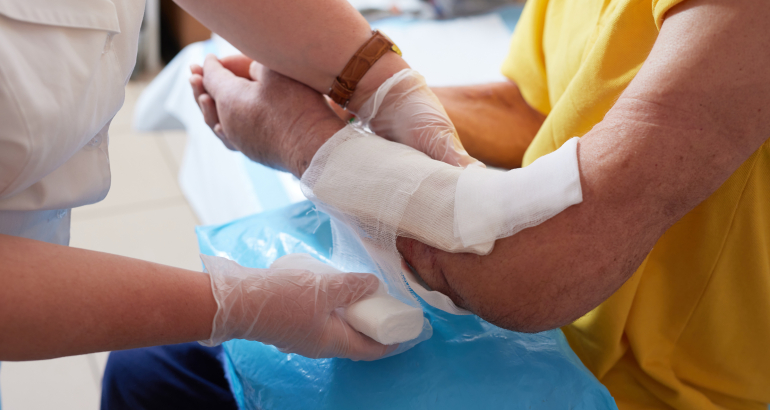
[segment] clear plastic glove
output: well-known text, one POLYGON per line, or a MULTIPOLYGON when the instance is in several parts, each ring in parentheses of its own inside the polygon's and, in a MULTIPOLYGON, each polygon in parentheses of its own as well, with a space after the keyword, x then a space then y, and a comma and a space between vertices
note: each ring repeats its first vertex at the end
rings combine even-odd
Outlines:
POLYGON ((404 69, 385 81, 378 89, 355 113, 362 127, 366 127, 379 136, 407 145, 420 151, 435 159, 457 166, 465 167, 472 164, 484 165, 467 154, 461 143, 455 128, 439 100, 426 84, 424 77, 412 69, 404 69))
POLYGON ((337 311, 376 291, 380 283, 376 276, 362 273, 316 274, 306 270, 284 269, 259 269, 247 268, 225 258, 201 255, 202 260, 211 278, 212 291, 217 302, 218 309, 213 321, 211 338, 200 343, 206 346, 214 346, 230 339, 247 339, 273 345, 283 352, 299 354, 311 358, 341 357, 356 360, 376 360, 396 349, 398 345, 388 346, 380 344, 353 329, 340 315, 337 311))

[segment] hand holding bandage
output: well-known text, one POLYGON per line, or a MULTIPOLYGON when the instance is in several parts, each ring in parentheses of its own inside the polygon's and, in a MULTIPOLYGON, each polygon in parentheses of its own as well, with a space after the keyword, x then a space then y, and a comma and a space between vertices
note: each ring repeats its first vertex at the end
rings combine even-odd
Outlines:
MULTIPOLYGON (((412 341, 412 346, 430 337, 430 325, 424 317, 421 309, 410 306, 387 294, 384 284, 380 282, 376 291, 365 296, 340 310, 341 316, 355 329, 382 344, 391 345, 412 341), (424 338, 417 339, 426 328, 424 338)), ((271 264, 271 269, 305 269, 315 273, 328 275, 343 274, 343 272, 304 253, 287 254, 271 264)), ((411 346, 401 346, 407 348, 411 346)))
POLYGON ((202 260, 211 278, 212 291, 217 303, 218 309, 213 321, 211 336, 200 344, 214 346, 231 339, 253 340, 272 345, 287 353, 295 353, 311 358, 343 357, 358 360, 375 360, 393 351, 398 346, 386 346, 376 342, 352 328, 339 312, 376 292, 380 283, 374 275, 359 273, 344 273, 312 272, 306 269, 257 269, 247 268, 225 258, 202 255, 202 260))

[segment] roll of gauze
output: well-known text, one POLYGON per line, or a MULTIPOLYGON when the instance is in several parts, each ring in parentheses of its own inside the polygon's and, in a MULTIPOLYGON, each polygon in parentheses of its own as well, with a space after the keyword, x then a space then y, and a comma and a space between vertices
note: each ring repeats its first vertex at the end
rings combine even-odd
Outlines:
MULTIPOLYGON (((423 330, 423 313, 421 309, 410 306, 389 295, 386 291, 384 284, 380 281, 380 286, 376 292, 361 299, 347 307, 343 312, 343 317, 353 328, 380 343, 388 345, 405 342, 417 338, 423 330)), ((270 267, 276 269, 304 269, 319 274, 333 274, 342 272, 314 258, 308 254, 298 253, 283 256, 275 261, 270 267)))

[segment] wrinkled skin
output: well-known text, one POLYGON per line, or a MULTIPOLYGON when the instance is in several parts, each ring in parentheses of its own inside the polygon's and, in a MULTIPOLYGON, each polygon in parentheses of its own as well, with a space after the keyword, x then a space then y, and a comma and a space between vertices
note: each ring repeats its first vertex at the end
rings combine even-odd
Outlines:
POLYGON ((308 87, 240 56, 220 61, 213 56, 208 56, 202 68, 197 66, 192 67, 193 75, 190 80, 197 101, 204 115, 206 122, 228 148, 240 151, 252 160, 277 169, 290 172, 299 177, 307 167, 312 156, 325 141, 340 129, 344 127, 344 123, 331 108, 322 95, 308 87))

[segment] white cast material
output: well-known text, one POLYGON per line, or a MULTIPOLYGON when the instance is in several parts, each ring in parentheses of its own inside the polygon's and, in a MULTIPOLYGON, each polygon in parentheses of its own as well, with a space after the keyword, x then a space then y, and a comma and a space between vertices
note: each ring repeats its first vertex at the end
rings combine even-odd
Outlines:
POLYGON ((469 167, 460 176, 455 195, 455 236, 461 239, 463 246, 470 247, 486 243, 491 244, 497 239, 513 235, 526 228, 538 225, 554 216, 570 206, 582 202, 582 194, 577 157, 578 138, 572 138, 554 152, 538 159, 527 167, 506 171, 495 170, 478 167, 469 167))
POLYGON ((540 223, 582 200, 576 152, 577 140, 572 140, 559 150, 542 158, 529 167, 506 172, 489 170, 476 166, 470 166, 464 169, 433 160, 413 148, 386 140, 348 125, 336 134, 320 148, 302 179, 303 191, 320 209, 333 217, 334 241, 334 264, 352 272, 356 253, 366 252, 376 265, 377 271, 387 284, 389 293, 409 304, 418 306, 412 291, 434 307, 455 314, 467 314, 443 294, 425 289, 404 265, 396 247, 396 237, 409 237, 447 252, 468 252, 484 255, 492 252, 494 241, 540 223))
MULTIPOLYGON (((417 338, 423 330, 423 313, 421 309, 410 306, 387 294, 383 283, 377 292, 361 299, 345 309, 343 315, 347 322, 355 329, 380 343, 388 345, 406 342, 417 338)), ((276 269, 304 269, 315 273, 330 274, 343 272, 306 254, 299 253, 286 255, 276 260, 270 267, 276 269)))

